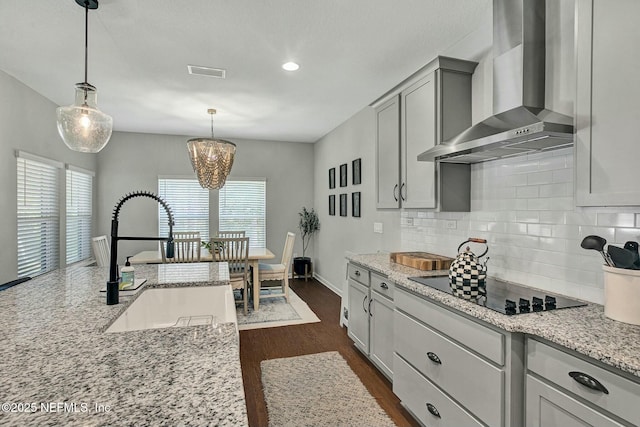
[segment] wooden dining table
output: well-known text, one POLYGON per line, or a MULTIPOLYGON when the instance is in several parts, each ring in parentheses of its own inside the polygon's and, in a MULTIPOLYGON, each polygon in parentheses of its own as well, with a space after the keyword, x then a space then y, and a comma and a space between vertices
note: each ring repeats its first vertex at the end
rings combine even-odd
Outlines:
MULTIPOLYGON (((249 265, 253 267, 253 301, 254 311, 257 311, 259 306, 259 293, 260 289, 259 282, 259 262, 263 260, 273 259, 275 256, 268 248, 249 248, 248 255, 248 259, 249 265)), ((149 251, 142 251, 129 258, 130 264, 158 264, 162 263, 162 253, 158 250, 153 250, 149 251)), ((213 258, 207 249, 203 250, 202 251, 200 259, 201 262, 212 262, 213 258)))

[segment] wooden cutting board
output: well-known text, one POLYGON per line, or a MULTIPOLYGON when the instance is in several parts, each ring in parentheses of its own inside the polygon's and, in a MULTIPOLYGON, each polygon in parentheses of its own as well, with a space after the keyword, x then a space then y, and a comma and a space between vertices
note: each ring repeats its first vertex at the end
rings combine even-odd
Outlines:
POLYGON ((449 257, 423 252, 394 252, 390 254, 391 263, 392 262, 421 270, 448 270, 454 259, 449 257))

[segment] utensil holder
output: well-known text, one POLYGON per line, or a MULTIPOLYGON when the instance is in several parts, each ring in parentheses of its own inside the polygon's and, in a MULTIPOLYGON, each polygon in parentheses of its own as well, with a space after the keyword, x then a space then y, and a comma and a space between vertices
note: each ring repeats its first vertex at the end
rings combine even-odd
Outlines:
POLYGON ((635 270, 610 267, 603 264, 604 278, 604 295, 605 299, 604 310, 605 316, 614 320, 635 325, 640 325, 640 270, 635 270))

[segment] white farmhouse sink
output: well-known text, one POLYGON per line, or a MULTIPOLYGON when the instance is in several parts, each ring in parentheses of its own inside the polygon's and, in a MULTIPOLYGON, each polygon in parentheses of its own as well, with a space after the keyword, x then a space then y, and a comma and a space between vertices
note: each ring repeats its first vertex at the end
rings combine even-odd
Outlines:
POLYGON ((237 323, 235 305, 232 288, 228 286, 207 286, 164 288, 146 289, 114 322, 105 332, 109 333, 148 329, 199 325, 204 324, 237 323))

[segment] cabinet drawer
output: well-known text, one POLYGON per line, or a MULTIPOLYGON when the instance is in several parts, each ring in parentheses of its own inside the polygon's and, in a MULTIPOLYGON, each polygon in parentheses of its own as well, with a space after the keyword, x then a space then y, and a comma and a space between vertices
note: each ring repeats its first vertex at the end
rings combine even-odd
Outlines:
POLYGON ((462 343, 492 361, 502 366, 504 365, 505 349, 505 338, 503 334, 427 301, 422 298, 410 294, 403 290, 399 289, 395 292, 394 299, 396 308, 406 312, 456 341, 462 343))
POLYGON ((387 278, 383 276, 373 272, 371 272, 371 278, 370 276, 371 285, 371 289, 382 295, 384 295, 393 300, 394 296, 394 292, 395 284, 387 278))
POLYGON ((396 310, 394 319, 395 343, 395 352, 405 359, 419 371, 453 398, 488 425, 495 426, 503 425, 502 419, 504 399, 504 373, 496 367, 419 322, 396 310))
POLYGON ((423 425, 437 427, 446 427, 451 426, 464 427, 468 426, 479 427, 483 426, 461 407, 448 397, 407 363, 404 359, 394 354, 394 374, 393 391, 423 425), (427 404, 431 405, 431 410, 440 416, 434 414, 428 410, 427 404))
POLYGON ((592 364, 582 359, 530 338, 527 341, 527 367, 529 371, 537 374, 597 406, 610 412, 636 425, 640 425, 640 409, 638 405, 640 393, 640 384, 592 364), (568 373, 575 372, 586 374, 600 383, 607 389, 608 394, 601 391, 594 390, 578 382, 568 373))
POLYGON ((347 267, 348 273, 348 277, 369 287, 370 283, 369 272, 370 271, 365 268, 349 263, 347 267))
POLYGON ((623 427, 619 423, 614 421, 603 414, 583 404, 572 397, 544 383, 531 375, 527 375, 526 392, 526 427, 570 426, 574 427, 589 427, 593 426, 604 427, 623 427))

